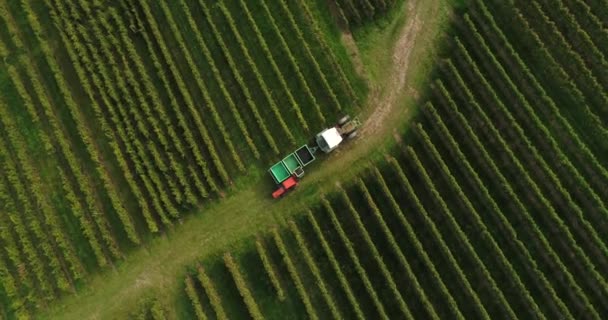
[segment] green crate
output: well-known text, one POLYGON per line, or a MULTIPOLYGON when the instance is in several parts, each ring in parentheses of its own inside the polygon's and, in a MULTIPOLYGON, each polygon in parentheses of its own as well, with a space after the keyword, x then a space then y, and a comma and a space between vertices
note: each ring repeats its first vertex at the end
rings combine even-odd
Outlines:
POLYGON ((294 153, 290 154, 281 161, 283 162, 290 173, 294 173, 297 168, 301 166, 294 153))
POLYGON ((271 175, 277 184, 282 182, 288 178, 291 174, 285 165, 282 161, 281 161, 273 165, 269 170, 269 171, 271 175))

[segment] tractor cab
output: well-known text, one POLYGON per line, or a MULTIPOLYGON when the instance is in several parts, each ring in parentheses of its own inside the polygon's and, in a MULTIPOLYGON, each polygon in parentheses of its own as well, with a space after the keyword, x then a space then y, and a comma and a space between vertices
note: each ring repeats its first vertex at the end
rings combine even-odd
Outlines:
POLYGON ((357 136, 357 130, 361 124, 358 118, 351 119, 348 115, 341 118, 335 126, 330 128, 325 129, 316 135, 316 142, 318 146, 323 152, 328 153, 337 148, 345 139, 350 140, 357 136))
POLYGON ((344 138, 342 136, 336 127, 326 129, 319 133, 316 137, 316 142, 319 147, 323 152, 328 153, 332 151, 337 148, 344 138))

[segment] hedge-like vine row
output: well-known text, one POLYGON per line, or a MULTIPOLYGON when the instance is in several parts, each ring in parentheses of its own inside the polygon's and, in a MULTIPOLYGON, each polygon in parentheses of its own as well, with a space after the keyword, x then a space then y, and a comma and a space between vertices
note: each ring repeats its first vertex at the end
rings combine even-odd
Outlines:
MULTIPOLYGON (((309 130, 308 124, 303 115, 300 105, 295 99, 289 87, 286 82, 282 72, 279 68, 271 51, 269 48, 267 43, 247 5, 243 0, 240 0, 239 3, 245 14, 250 25, 253 29, 257 39, 258 44, 262 47, 265 55, 269 61, 275 75, 279 81, 283 90, 287 96, 292 107, 301 126, 308 132, 309 130)), ((232 21, 231 17, 228 21, 232 21)))
POLYGON ((250 149, 253 153, 256 159, 260 159, 260 153, 257 147, 253 141, 241 114, 228 90, 224 81, 208 47, 199 30, 199 28, 191 13, 190 9, 184 0, 178 0, 180 6, 186 17, 188 24, 193 31, 198 45, 201 47, 204 57, 209 64, 214 78, 220 88, 225 99, 232 114, 235 119, 240 131, 245 139, 250 149))
POLYGON ((223 257, 225 265, 229 271, 235 283, 239 293, 243 299, 251 317, 255 320, 259 320, 264 319, 259 307, 252 294, 245 279, 240 270, 239 266, 230 253, 225 253, 223 257))
MULTIPOLYGON (((399 290, 394 279, 374 242, 361 218, 359 213, 351 201, 349 196, 344 189, 339 188, 339 193, 343 202, 346 206, 350 216, 355 221, 359 232, 362 236, 366 244, 371 251, 374 259, 380 268, 384 278, 387 282, 392 294, 395 298, 398 304, 400 310, 404 317, 408 319, 414 319, 410 309, 399 290)), ((362 187, 360 183, 358 187, 362 187)))
POLYGON ((359 189, 363 194, 364 199, 381 228, 384 234, 388 240, 392 250, 397 257, 399 261, 413 285, 418 297, 422 300, 424 307, 432 319, 440 319, 429 299, 426 293, 422 287, 410 265, 396 241, 395 237, 385 221, 380 210, 371 195, 364 181, 360 177, 356 182, 359 189))
POLYGON ((358 319, 363 320, 365 317, 359 303, 355 297, 351 286, 343 271, 340 263, 337 259, 330 244, 327 241, 321 230, 319 224, 312 211, 308 210, 307 213, 308 222, 312 225, 314 232, 331 264, 332 268, 338 277, 340 283, 346 294, 348 299, 356 314, 358 319))
POLYGON ((288 272, 294 284, 302 302, 305 306, 306 312, 309 318, 314 320, 319 318, 317 314, 316 310, 312 303, 309 295, 306 290, 296 266, 293 261, 285 244, 281 236, 279 229, 275 227, 272 231, 272 236, 277 247, 288 270, 288 272))
POLYGON ((201 0, 198 1, 203 10, 206 21, 210 26, 214 37, 219 45, 235 79, 239 85, 248 105, 269 145, 276 155, 280 152, 275 141, 268 129, 264 120, 260 114, 257 106, 246 83, 237 66, 232 55, 229 50, 222 36, 212 18, 206 4, 201 0))
POLYGON ((299 250, 303 257, 305 262, 312 274, 324 300, 328 306, 332 315, 335 319, 339 319, 343 318, 340 312, 333 296, 328 287, 316 262, 311 253, 305 240, 296 223, 292 219, 288 223, 290 229, 296 240, 299 250))
POLYGON ((257 65, 250 54, 249 50, 242 37, 230 12, 223 3, 219 2, 217 6, 224 16, 232 33, 233 34, 240 49, 244 56, 246 61, 254 75, 268 103, 273 114, 290 144, 295 144, 295 139, 291 131, 286 124, 273 96, 266 82, 261 74, 257 65))
POLYGON ((185 290, 188 297, 195 311, 195 314, 198 320, 206 320, 207 318, 202 306, 195 288, 193 279, 189 274, 185 280, 185 290))
POLYGON ((167 63, 181 94, 185 101, 188 113, 192 116, 197 130, 201 136, 217 171, 222 181, 227 185, 232 182, 218 154, 208 131, 195 107, 194 101, 184 81, 182 76, 174 62, 170 52, 163 38, 159 27, 146 0, 139 3, 146 18, 146 20, 159 47, 166 63, 167 63))
POLYGON ((203 287, 210 301, 211 305, 215 312, 218 319, 223 320, 227 320, 228 318, 224 309, 221 298, 215 287, 213 280, 209 278, 204 269, 200 264, 197 268, 197 277, 199 281, 203 287))
POLYGON ((60 92, 70 113, 75 121, 78 132, 94 164, 99 176, 101 177, 105 189, 111 201, 113 207, 119 217, 130 240, 135 243, 139 243, 140 239, 136 232, 131 218, 126 210, 110 176, 103 164, 103 158, 96 144, 91 131, 86 125, 87 122, 79 109, 65 80, 51 48, 44 36, 43 28, 38 19, 36 14, 32 9, 28 1, 23 0, 19 2, 26 13, 27 20, 35 34, 38 43, 47 63, 51 70, 60 92))
POLYGON ((384 320, 389 319, 384 306, 379 297, 370 280, 366 270, 362 265, 351 241, 347 236, 329 201, 322 197, 321 202, 325 210, 328 214, 334 228, 337 232, 342 242, 346 248, 349 256, 355 265, 355 268, 364 285, 366 290, 370 296, 379 315, 384 320))
MULTIPOLYGON (((321 123, 325 123, 325 117, 322 112, 321 107, 317 99, 312 92, 307 80, 305 78, 303 74, 298 61, 293 55, 293 53, 280 30, 274 17, 265 0, 261 0, 260 4, 264 10, 264 12, 272 26, 274 32, 278 38, 280 43, 283 50, 287 55, 291 65, 295 72, 298 79, 310 101, 314 107, 317 116, 321 123)), ((244 0, 240 0, 244 7, 245 5, 244 0)))
MULTIPOLYGON (((542 168, 547 174, 552 183, 566 200, 571 208, 576 211, 579 218, 596 243, 602 251, 608 252, 604 244, 597 234, 595 230, 586 220, 578 205, 572 201, 571 197, 555 173, 548 164, 542 157, 537 149, 527 137, 523 130, 493 90, 487 83, 481 73, 477 72, 488 90, 496 100, 497 104, 502 112, 517 131, 521 139, 532 153, 534 157, 540 164, 542 168)), ((566 156, 561 151, 552 137, 534 111, 527 100, 506 73, 504 68, 489 49, 484 41, 479 34, 476 29, 472 29, 472 33, 481 47, 493 63, 493 65, 501 76, 508 84, 510 88, 510 92, 517 97, 518 101, 528 112, 527 116, 535 122, 536 128, 545 132, 543 139, 552 143, 561 163, 567 166, 571 169, 570 173, 575 177, 579 174, 575 167, 571 164, 566 156)), ((577 243, 571 232, 567 226, 559 216, 551 204, 548 201, 546 204, 552 216, 564 230, 576 252, 578 252, 585 263, 592 270, 596 270, 591 261, 577 243)), ((595 272, 592 271, 599 282, 605 287, 605 279, 595 272)), ((578 183, 588 187, 584 179, 580 178, 578 183)), ((476 65, 469 59, 469 65, 476 69, 476 65)), ((465 55, 470 59, 465 50, 465 55)))
MULTIPOLYGON (((488 127, 497 141, 500 147, 500 152, 505 153, 509 158, 511 162, 518 169, 517 174, 523 177, 527 187, 533 190, 538 197, 538 187, 531 178, 527 171, 495 127, 481 107, 474 99, 473 95, 456 69, 451 61, 448 61, 447 66, 450 70, 449 81, 453 81, 458 84, 457 87, 463 91, 470 106, 474 108, 475 112, 482 117, 483 121, 488 127)), ((520 208, 521 212, 536 236, 543 244, 544 248, 551 256, 553 262, 558 264, 561 271, 565 273, 567 279, 570 287, 574 288, 574 293, 576 297, 584 301, 587 307, 592 312, 596 314, 595 310, 589 303, 588 299, 580 287, 576 282, 570 272, 565 266, 560 258, 552 247, 549 241, 540 229, 532 216, 521 202, 516 202, 520 208)), ((513 198, 518 199, 514 194, 510 188, 507 188, 513 198)), ((540 198, 543 203, 547 203, 541 193, 540 198)))
POLYGON ((277 274, 276 268, 272 262, 270 257, 263 242, 263 238, 257 238, 256 241, 256 249, 267 275, 268 275, 272 285, 275 290, 280 301, 284 301, 286 299, 286 295, 282 285, 277 274))
POLYGON ((465 155, 433 105, 429 104, 425 111, 428 117, 431 117, 441 137, 445 138, 452 153, 455 153, 457 158, 466 168, 473 181, 471 183, 481 190, 484 197, 484 201, 491 210, 492 213, 497 215, 499 222, 508 232, 508 237, 518 248, 523 254, 522 258, 525 262, 526 270, 536 276, 535 280, 544 288, 541 292, 550 295, 550 301, 557 303, 560 309, 555 313, 571 316, 570 311, 556 292, 553 286, 541 270, 509 220, 506 217, 504 212, 491 195, 490 192, 471 163, 471 161, 478 165, 482 158, 488 166, 482 165, 486 170, 491 172, 491 176, 497 178, 500 182, 502 186, 512 198, 520 204, 522 204, 515 194, 510 184, 495 164, 494 160, 490 157, 477 136, 467 123, 461 124, 462 121, 466 120, 463 115, 456 110, 455 104, 447 91, 441 82, 438 82, 438 86, 450 106, 446 106, 448 114, 456 114, 458 118, 455 122, 459 125, 466 128, 480 155, 480 159, 473 158, 470 162, 465 155))
MULTIPOLYGON (((445 298, 448 302, 448 306, 457 319, 464 319, 464 317, 452 295, 449 291, 435 265, 430 258, 415 232, 412 226, 406 218, 403 212, 389 188, 379 169, 377 167, 373 169, 373 175, 376 182, 380 184, 381 189, 384 195, 388 197, 388 200, 392 209, 397 215, 401 223, 408 235, 409 240, 415 245, 417 252, 422 258, 425 264, 432 274, 435 282, 436 282, 445 298)), ((391 158, 387 158, 387 162, 391 160, 391 158)))

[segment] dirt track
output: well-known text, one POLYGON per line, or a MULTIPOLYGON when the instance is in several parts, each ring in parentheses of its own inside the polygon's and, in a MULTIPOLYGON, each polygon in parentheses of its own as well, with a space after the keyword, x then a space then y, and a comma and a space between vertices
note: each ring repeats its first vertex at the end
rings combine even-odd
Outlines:
POLYGON ((394 109, 405 88, 407 72, 411 62, 410 58, 412 50, 415 45, 422 23, 420 17, 420 13, 417 9, 418 2, 423 0, 411 0, 407 2, 406 15, 407 21, 400 32, 400 35, 392 51, 392 63, 391 72, 384 88, 372 87, 369 100, 369 105, 374 106, 374 110, 366 120, 361 132, 362 136, 374 135, 383 125, 383 124, 394 109))

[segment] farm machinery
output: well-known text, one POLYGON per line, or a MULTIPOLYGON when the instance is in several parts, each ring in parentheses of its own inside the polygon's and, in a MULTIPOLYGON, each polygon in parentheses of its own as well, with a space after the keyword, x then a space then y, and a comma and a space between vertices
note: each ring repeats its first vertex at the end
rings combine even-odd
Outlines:
POLYGON ((290 191, 296 188, 300 179, 304 176, 304 168, 310 164, 316 159, 315 154, 319 150, 325 153, 330 153, 341 145, 342 142, 355 138, 357 135, 357 130, 361 124, 358 118, 351 119, 348 115, 341 118, 335 126, 324 129, 315 136, 315 145, 310 146, 306 144, 300 147, 270 167, 268 171, 273 179, 277 186, 276 190, 272 193, 272 197, 276 199, 284 196, 290 191))

